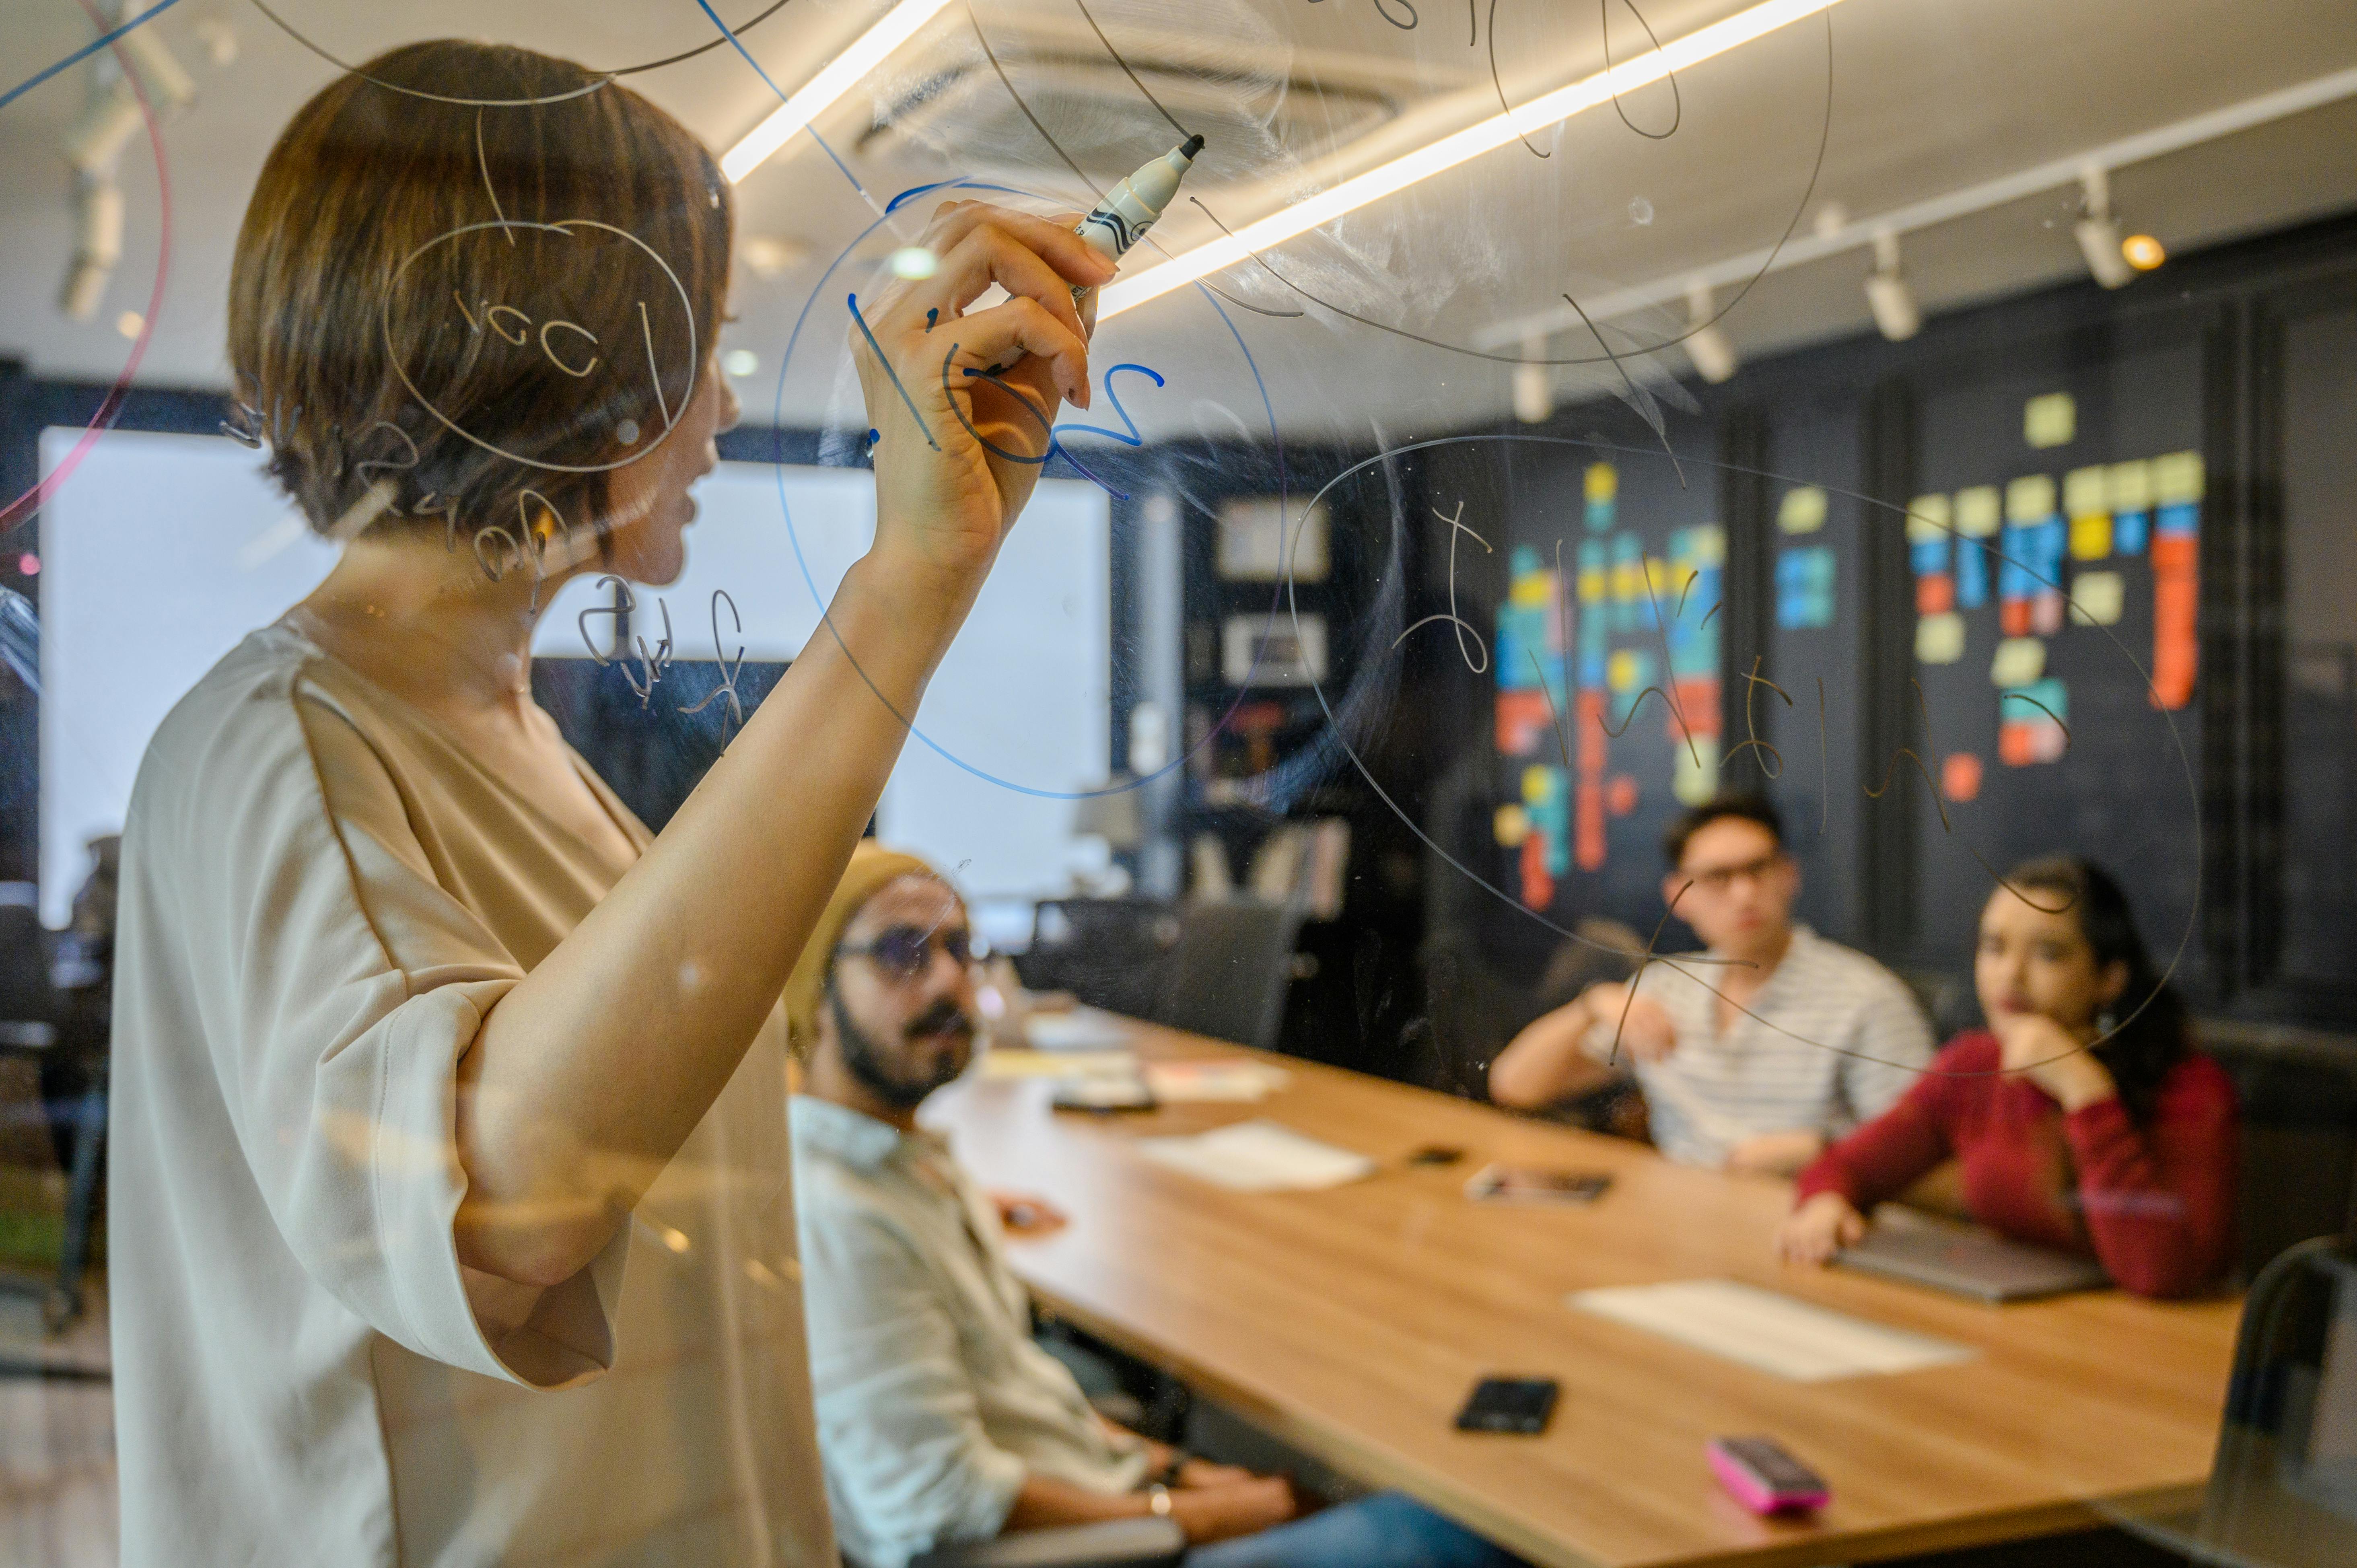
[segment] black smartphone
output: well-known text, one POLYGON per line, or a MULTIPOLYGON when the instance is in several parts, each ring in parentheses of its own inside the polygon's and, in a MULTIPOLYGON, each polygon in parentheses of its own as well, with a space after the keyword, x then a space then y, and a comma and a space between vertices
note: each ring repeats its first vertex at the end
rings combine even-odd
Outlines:
POLYGON ((1479 1381, 1454 1423, 1459 1430, 1528 1434, 1541 1434, 1547 1425, 1559 1395, 1556 1380, 1491 1378, 1479 1381))

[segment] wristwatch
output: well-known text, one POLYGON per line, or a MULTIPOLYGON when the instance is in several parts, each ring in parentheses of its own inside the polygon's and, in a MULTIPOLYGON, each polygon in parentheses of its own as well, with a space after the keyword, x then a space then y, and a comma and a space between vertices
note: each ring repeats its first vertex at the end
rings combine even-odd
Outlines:
POLYGON ((1168 1486, 1157 1481, 1148 1485, 1146 1491, 1150 1511, 1155 1517, 1167 1518, 1171 1515, 1173 1507, 1168 1486))

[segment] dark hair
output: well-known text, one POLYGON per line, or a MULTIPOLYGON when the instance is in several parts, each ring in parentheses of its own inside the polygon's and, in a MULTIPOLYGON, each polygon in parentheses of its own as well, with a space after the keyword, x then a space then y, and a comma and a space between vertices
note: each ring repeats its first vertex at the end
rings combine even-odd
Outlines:
POLYGON ((1663 846, 1669 868, 1675 871, 1681 865, 1689 841, 1702 828, 1716 821, 1731 818, 1751 822, 1767 830, 1781 849, 1785 842, 1780 811, 1767 797, 1753 790, 1724 791, 1676 816, 1663 834, 1663 846))
POLYGON ((2107 1010, 2120 1021, 2091 1049, 2114 1079, 2123 1106, 2138 1124, 2150 1119, 2163 1079, 2190 1048, 2189 1018, 2182 1001, 2160 976, 2140 935, 2126 896, 2115 880, 2099 865, 2076 855, 2035 858, 2014 867, 2004 880, 2010 888, 2055 896, 2052 904, 2035 900, 2042 908, 2068 907, 2101 970, 2121 962, 2128 972, 2126 987, 2107 1010))
POLYGON ((319 532, 337 535, 371 524, 448 530, 452 542, 502 524, 518 539, 554 511, 559 523, 604 525, 610 471, 651 449, 699 386, 725 301, 734 216, 729 188, 708 151, 678 122, 630 90, 569 62, 515 48, 447 39, 401 47, 333 82, 297 111, 264 162, 237 239, 230 287, 228 349, 244 429, 269 441, 271 471, 319 532), (541 101, 516 106, 471 106, 419 96, 541 101))

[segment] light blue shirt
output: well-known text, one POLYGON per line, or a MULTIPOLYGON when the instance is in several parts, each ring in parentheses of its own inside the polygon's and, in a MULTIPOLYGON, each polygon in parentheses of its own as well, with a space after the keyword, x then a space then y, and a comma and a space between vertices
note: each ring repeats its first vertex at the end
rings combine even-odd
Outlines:
POLYGON ((1109 1434, 1067 1369, 1032 1342, 1028 1296, 1006 1265, 997 1214, 934 1133, 909 1134, 832 1101, 797 1095, 791 1101, 794 1188, 820 1445, 837 1536, 845 1551, 866 1568, 903 1568, 910 1558, 939 1546, 996 1537, 1028 1475, 1035 1472, 1100 1492, 1126 1492, 1142 1481, 1148 1460, 1142 1444, 1109 1434))

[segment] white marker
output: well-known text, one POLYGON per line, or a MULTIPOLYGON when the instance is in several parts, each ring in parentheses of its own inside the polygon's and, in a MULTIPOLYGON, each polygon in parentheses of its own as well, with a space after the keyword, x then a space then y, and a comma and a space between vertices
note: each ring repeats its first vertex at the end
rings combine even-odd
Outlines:
MULTIPOLYGON (((1202 136, 1195 134, 1168 154, 1142 166, 1114 188, 1074 231, 1092 248, 1114 262, 1141 240, 1174 199, 1181 180, 1205 144, 1202 136)), ((1073 286, 1072 295, 1076 306, 1089 291, 1085 286, 1073 286)))

